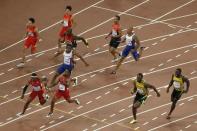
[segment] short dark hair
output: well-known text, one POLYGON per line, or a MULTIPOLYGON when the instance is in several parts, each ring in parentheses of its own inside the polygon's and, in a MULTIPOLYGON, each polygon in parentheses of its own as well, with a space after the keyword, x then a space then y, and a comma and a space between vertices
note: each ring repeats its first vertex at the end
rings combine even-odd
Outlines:
POLYGON ((72 11, 72 6, 68 5, 67 5, 65 9, 65 10, 69 9, 67 10, 72 11))
POLYGON ((114 16, 119 20, 120 20, 120 16, 118 15, 114 16))
POLYGON ((181 73, 182 73, 182 69, 180 68, 175 69, 180 72, 181 73))
POLYGON ((33 23, 35 23, 35 19, 32 17, 30 17, 29 20, 30 21, 33 23))
POLYGON ((139 73, 137 74, 143 78, 143 74, 141 73, 139 73))
POLYGON ((31 74, 31 77, 37 77, 37 74, 35 72, 31 74))

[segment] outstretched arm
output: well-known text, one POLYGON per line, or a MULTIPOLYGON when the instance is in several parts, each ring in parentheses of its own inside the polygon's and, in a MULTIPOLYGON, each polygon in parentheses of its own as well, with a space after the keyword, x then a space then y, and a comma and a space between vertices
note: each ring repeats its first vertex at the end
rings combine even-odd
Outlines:
POLYGON ((183 81, 186 82, 186 90, 183 92, 186 93, 189 91, 190 83, 189 79, 185 77, 183 77, 183 81))
POLYGON ((23 87, 22 96, 21 94, 21 99, 25 98, 24 97, 24 95, 29 85, 29 83, 28 83, 23 87))
POLYGON ((134 34, 134 39, 136 43, 135 50, 136 50, 140 47, 140 43, 139 38, 135 35, 134 34))
POLYGON ((168 93, 170 88, 173 84, 173 76, 174 76, 173 74, 170 82, 167 88, 166 92, 168 93))
POLYGON ((152 84, 145 83, 145 87, 148 88, 153 89, 156 93, 158 97, 160 97, 160 93, 158 91, 155 86, 151 85, 152 84))
POLYGON ((78 36, 74 36, 74 39, 77 41, 81 40, 88 48, 88 44, 86 40, 82 37, 78 36))

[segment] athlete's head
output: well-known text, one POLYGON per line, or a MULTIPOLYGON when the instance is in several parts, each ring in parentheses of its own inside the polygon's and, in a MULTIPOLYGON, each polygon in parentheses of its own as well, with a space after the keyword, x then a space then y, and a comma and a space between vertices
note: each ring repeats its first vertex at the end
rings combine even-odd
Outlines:
POLYGON ((177 68, 175 72, 175 76, 180 77, 182 72, 182 69, 181 68, 177 68))
POLYGON ((132 35, 133 31, 133 26, 129 27, 127 30, 127 34, 132 35))
POLYGON ((120 20, 120 16, 119 15, 115 15, 114 19, 114 23, 117 24, 120 20))
POLYGON ((71 44, 67 44, 66 47, 66 51, 65 49, 66 53, 70 53, 72 50, 72 45, 71 44))
POLYGON ((34 82, 34 80, 38 79, 38 77, 36 73, 32 73, 31 76, 31 78, 34 82))
POLYGON ((32 25, 33 24, 35 23, 35 19, 32 17, 31 16, 28 20, 28 24, 32 25))
POLYGON ((65 70, 63 74, 63 76, 68 77, 70 76, 70 71, 69 70, 65 70))
POLYGON ((67 5, 65 9, 65 13, 70 14, 72 10, 72 6, 68 5, 67 5))
POLYGON ((143 74, 142 73, 138 73, 137 76, 137 82, 141 82, 143 79, 143 74))

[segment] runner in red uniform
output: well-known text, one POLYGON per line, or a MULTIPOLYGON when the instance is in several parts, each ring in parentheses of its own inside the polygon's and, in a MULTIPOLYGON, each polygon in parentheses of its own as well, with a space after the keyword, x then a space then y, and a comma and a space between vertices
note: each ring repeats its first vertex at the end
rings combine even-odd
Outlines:
POLYGON ((24 114, 29 105, 36 97, 37 96, 38 96, 40 104, 42 105, 46 103, 47 98, 44 97, 44 92, 43 85, 45 85, 45 83, 42 83, 42 82, 39 77, 38 77, 36 73, 32 73, 31 78, 28 82, 23 89, 22 95, 21 98, 22 100, 24 97, 24 95, 29 85, 30 86, 32 87, 32 91, 24 106, 23 110, 21 114, 22 115, 24 114))
POLYGON ((71 29, 74 23, 72 14, 71 10, 72 12, 72 7, 70 6, 66 6, 65 12, 62 22, 62 27, 59 33, 58 45, 58 49, 57 53, 61 52, 61 43, 64 43, 65 41, 65 34, 66 32, 70 27, 71 29))
POLYGON ((119 20, 120 22, 120 16, 116 15, 114 19, 114 20, 111 31, 109 33, 105 38, 106 40, 108 37, 112 37, 111 38, 109 45, 109 52, 111 53, 114 58, 112 61, 113 62, 117 61, 118 60, 117 58, 119 57, 117 57, 119 54, 120 53, 116 51, 119 45, 121 40, 122 32, 120 24, 119 20))
POLYGON ((54 85, 49 86, 49 89, 54 86, 57 85, 58 85, 58 88, 55 93, 53 98, 52 98, 50 111, 47 117, 49 117, 53 114, 54 106, 57 100, 61 98, 61 97, 65 97, 63 98, 69 103, 76 103, 78 105, 81 103, 77 100, 79 99, 71 99, 70 96, 69 85, 70 87, 70 82, 76 82, 76 79, 75 78, 73 79, 70 78, 70 72, 67 70, 65 70, 64 74, 60 77, 58 81, 53 84, 54 85))
POLYGON ((22 59, 21 63, 16 66, 19 67, 24 67, 25 63, 25 54, 27 49, 31 47, 31 54, 34 54, 36 51, 36 45, 38 41, 39 39, 40 41, 39 36, 38 29, 35 24, 35 20, 34 18, 30 18, 29 17, 28 22, 26 26, 26 39, 24 44, 23 53, 22 59))

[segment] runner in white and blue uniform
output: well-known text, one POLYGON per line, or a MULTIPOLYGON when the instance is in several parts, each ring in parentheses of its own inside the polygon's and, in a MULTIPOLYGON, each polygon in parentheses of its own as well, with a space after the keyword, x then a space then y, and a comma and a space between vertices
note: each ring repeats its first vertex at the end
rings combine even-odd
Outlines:
POLYGON ((127 30, 127 34, 122 37, 122 42, 126 42, 126 45, 122 52, 120 60, 119 60, 115 69, 115 70, 112 71, 112 74, 115 74, 116 72, 117 71, 124 60, 129 54, 130 52, 131 54, 135 60, 136 61, 138 61, 142 54, 142 52, 144 48, 145 47, 140 47, 140 42, 138 38, 133 31, 133 27, 131 27, 127 30), (139 53, 138 51, 139 48, 139 53))

